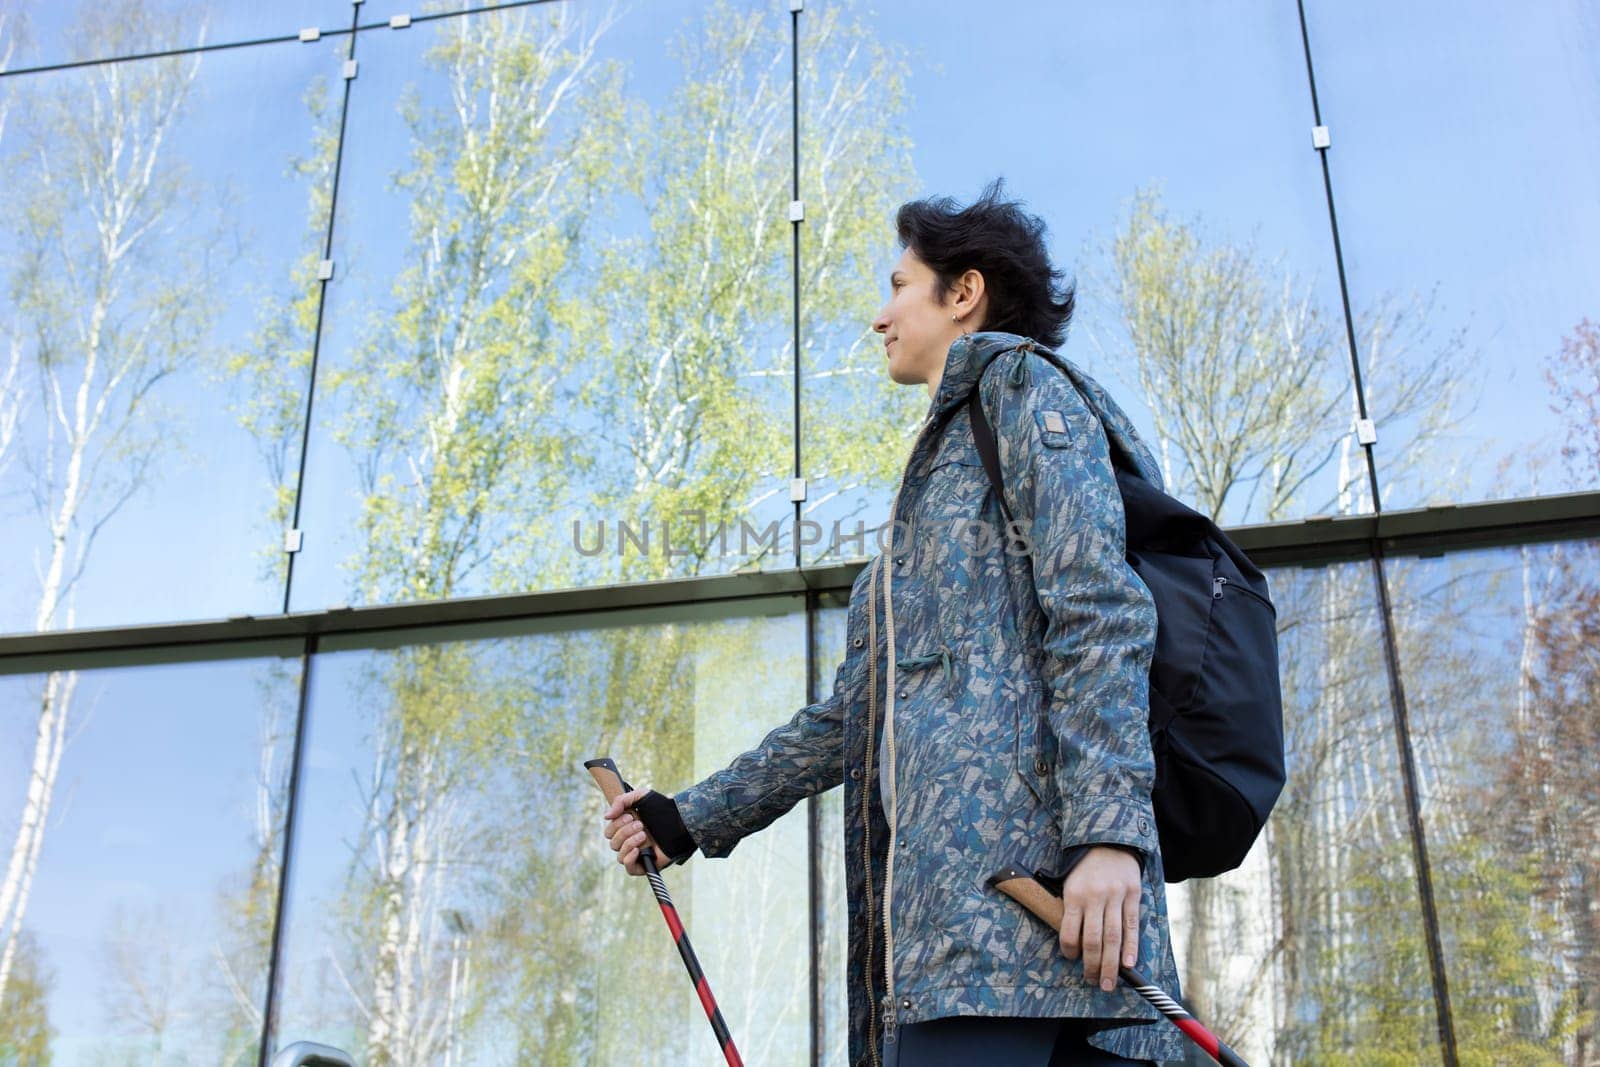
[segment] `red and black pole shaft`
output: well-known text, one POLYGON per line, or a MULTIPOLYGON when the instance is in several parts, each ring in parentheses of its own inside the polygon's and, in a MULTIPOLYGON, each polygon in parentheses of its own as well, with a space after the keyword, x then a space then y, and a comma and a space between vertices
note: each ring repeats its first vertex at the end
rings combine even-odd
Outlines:
MULTIPOLYGON (((1197 1045, 1223 1067, 1248 1067, 1247 1063, 1137 968, 1122 966, 1119 970, 1121 978, 1188 1036, 1197 1045)), ((1059 933, 1064 910, 1059 886, 1049 887, 1039 876, 1008 866, 988 878, 988 885, 1011 897, 1059 933)))
MULTIPOLYGON (((730 1067, 743 1067, 743 1063, 712 993, 659 871, 654 849, 647 846, 640 849, 640 861, 646 872, 646 876, 712 1028, 717 1041, 730 1067)), ((586 760, 584 765, 590 772, 609 802, 629 790, 612 760, 608 758, 586 760)))

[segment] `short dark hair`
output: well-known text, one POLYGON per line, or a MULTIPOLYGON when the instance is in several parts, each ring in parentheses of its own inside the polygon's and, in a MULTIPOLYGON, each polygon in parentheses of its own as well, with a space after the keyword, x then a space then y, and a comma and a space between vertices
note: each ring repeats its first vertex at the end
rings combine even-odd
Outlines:
POLYGON ((974 268, 984 276, 988 303, 983 329, 1008 332, 1033 338, 1051 349, 1062 345, 1075 305, 1075 284, 1065 283, 1064 273, 1052 267, 1043 240, 1047 228, 1041 219, 1023 211, 1020 202, 999 199, 1004 179, 999 177, 986 186, 978 200, 962 209, 952 197, 926 198, 905 203, 897 210, 896 223, 899 242, 928 264, 938 278, 934 296, 942 303, 964 271, 974 268))

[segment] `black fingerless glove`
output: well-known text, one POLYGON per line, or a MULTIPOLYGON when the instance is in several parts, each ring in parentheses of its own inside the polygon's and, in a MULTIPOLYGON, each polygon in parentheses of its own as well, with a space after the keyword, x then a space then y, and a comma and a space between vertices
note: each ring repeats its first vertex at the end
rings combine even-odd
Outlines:
POLYGON ((665 854, 665 858, 681 861, 697 848, 697 844, 683 823, 676 802, 669 796, 651 790, 633 806, 646 830, 665 854))

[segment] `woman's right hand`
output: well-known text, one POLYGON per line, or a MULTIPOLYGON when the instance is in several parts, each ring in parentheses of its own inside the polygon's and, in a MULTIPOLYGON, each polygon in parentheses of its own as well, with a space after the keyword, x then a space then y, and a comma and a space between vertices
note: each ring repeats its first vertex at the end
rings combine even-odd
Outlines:
POLYGON ((618 853, 618 860, 630 875, 642 875, 646 873, 639 858, 641 849, 646 846, 654 848, 659 870, 672 862, 656 844, 646 831, 637 813, 629 809, 650 792, 648 786, 636 788, 615 798, 605 811, 603 832, 612 850, 618 853))

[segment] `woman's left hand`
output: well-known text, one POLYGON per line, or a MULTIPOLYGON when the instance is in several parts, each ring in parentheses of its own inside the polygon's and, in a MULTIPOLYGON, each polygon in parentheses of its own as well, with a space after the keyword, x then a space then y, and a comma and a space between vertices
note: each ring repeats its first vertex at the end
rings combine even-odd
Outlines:
POLYGON ((1071 960, 1083 956, 1085 979, 1109 992, 1115 988, 1120 966, 1133 966, 1137 961, 1139 942, 1139 913, 1142 887, 1140 862, 1134 855, 1120 848, 1100 846, 1092 848, 1074 868, 1062 887, 1064 909, 1059 938, 1062 953, 1071 960))

